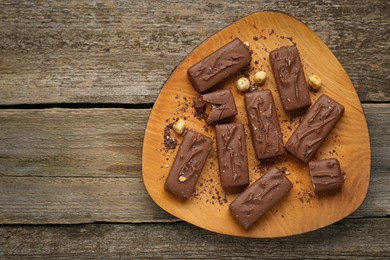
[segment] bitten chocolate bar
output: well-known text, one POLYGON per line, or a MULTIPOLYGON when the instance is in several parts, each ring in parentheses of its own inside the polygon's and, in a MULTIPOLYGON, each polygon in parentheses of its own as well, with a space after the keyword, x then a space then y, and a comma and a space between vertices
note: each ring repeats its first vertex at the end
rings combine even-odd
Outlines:
POLYGON ((246 187, 249 183, 249 176, 247 155, 245 134, 243 125, 238 123, 232 123, 228 124, 222 124, 216 125, 216 135, 219 169, 222 187, 227 191, 232 192, 237 192, 246 187))
POLYGON ((310 106, 311 102, 308 89, 301 62, 298 50, 295 46, 285 46, 270 52, 270 60, 274 76, 284 110, 289 112, 304 109, 310 106))
POLYGON ((272 95, 270 90, 264 90, 245 94, 244 101, 245 99, 245 106, 250 128, 252 142, 256 155, 257 159, 264 159, 284 154, 284 149, 281 131, 272 95))
POLYGON ((322 95, 310 109, 307 113, 298 127, 286 143, 285 148, 294 156, 306 163, 311 160, 328 135, 335 126, 344 113, 344 107, 326 95, 322 95))
POLYGON ((320 194, 327 194, 335 191, 340 190, 344 182, 344 179, 340 167, 339 161, 335 158, 331 158, 331 159, 312 161, 309 162, 309 166, 311 178, 314 190, 315 193, 320 194))
POLYGON ((202 95, 203 101, 211 105, 211 110, 206 121, 207 124, 211 124, 219 122, 225 119, 231 118, 237 114, 237 110, 233 95, 230 90, 221 90, 202 95))
POLYGON ((194 65, 187 70, 188 77, 196 91, 200 93, 204 93, 224 79, 234 74, 244 67, 249 65, 251 60, 251 55, 247 47, 237 38, 219 49, 194 65))
POLYGON ((208 137, 193 131, 187 130, 184 135, 182 142, 180 146, 165 184, 165 189, 175 195, 182 198, 189 198, 195 191, 195 186, 197 182, 212 147, 212 140, 208 137))
POLYGON ((292 184, 278 168, 274 167, 267 173, 251 185, 232 202, 230 206, 230 212, 237 221, 243 228, 247 229, 287 195, 292 188, 292 184))

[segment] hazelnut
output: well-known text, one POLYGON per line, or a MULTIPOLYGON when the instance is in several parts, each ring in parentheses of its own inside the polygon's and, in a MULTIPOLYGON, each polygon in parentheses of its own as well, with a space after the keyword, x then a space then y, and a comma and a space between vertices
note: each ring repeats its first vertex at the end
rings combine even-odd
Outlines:
POLYGON ((239 91, 243 92, 248 90, 250 86, 250 82, 247 78, 243 77, 239 79, 238 79, 236 83, 236 86, 239 91))
POLYGON ((173 126, 173 130, 178 134, 180 135, 184 133, 185 129, 185 121, 183 119, 179 119, 179 120, 175 122, 173 126))
POLYGON ((184 176, 180 176, 179 179, 180 182, 184 182, 188 179, 184 176))
POLYGON ((263 84, 267 76, 266 72, 264 71, 259 71, 255 73, 254 77, 253 81, 254 79, 255 84, 263 84))
POLYGON ((320 77, 316 75, 311 75, 308 80, 308 84, 312 90, 318 91, 320 89, 322 82, 320 77))

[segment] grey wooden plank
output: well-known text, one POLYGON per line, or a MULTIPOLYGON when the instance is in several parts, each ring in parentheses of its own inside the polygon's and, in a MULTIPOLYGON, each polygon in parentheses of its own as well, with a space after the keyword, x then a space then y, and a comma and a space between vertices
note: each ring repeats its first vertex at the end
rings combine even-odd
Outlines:
POLYGON ((141 178, 83 178, 17 177, 0 177, 0 224, 71 224, 101 222, 130 222, 134 223, 159 221, 164 222, 177 220, 154 204, 145 189, 141 178))
POLYGON ((27 257, 32 258, 54 257, 59 258, 101 258, 108 259, 125 258, 138 259, 142 258, 185 259, 219 259, 224 258, 285 259, 387 259, 390 255, 390 238, 389 233, 390 219, 386 218, 372 219, 351 219, 343 220, 333 225, 314 232, 292 237, 272 239, 252 239, 233 237, 212 233, 182 222, 165 224, 100 224, 57 226, 0 226, 0 233, 0 257, 13 258, 27 257))
POLYGON ((169 75, 178 63, 206 38, 238 19, 255 11, 275 10, 287 13, 296 17, 304 22, 320 36, 341 61, 352 80, 362 101, 389 101, 390 97, 388 85, 390 72, 389 41, 388 42, 389 29, 390 4, 387 0, 336 1, 273 1, 269 0, 255 1, 201 1, 108 1, 98 0, 90 2, 80 3, 76 1, 1 1, 0 8, 0 83, 2 91, 0 98, 0 104, 73 103, 152 103, 169 75))
MULTIPOLYGON (((83 223, 99 221, 126 222, 145 222, 176 221, 177 219, 167 214, 153 203, 147 194, 142 183, 141 164, 142 141, 146 122, 150 110, 138 109, 47 109, 43 110, 0 110, 0 119, 0 173, 0 223, 83 223)), ((390 214, 390 194, 388 188, 390 184, 390 163, 387 157, 390 152, 390 123, 389 118, 390 104, 366 104, 364 107, 370 129, 372 153, 372 166, 370 188, 366 199, 361 208, 354 213, 350 218, 371 217, 382 217, 390 214)))
POLYGON ((16 176, 85 177, 139 177, 141 172, 141 159, 142 145, 146 124, 150 110, 102 109, 40 109, 36 110, 0 110, 0 117, 0 172, 0 176, 16 176))

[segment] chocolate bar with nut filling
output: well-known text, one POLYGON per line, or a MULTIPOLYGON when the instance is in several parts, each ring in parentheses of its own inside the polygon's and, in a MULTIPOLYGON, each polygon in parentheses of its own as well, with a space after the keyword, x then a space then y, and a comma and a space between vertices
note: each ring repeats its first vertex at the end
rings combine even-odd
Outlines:
POLYGON ((217 84, 226 78, 238 72, 243 68, 249 65, 251 60, 251 54, 248 48, 237 38, 227 44, 194 65, 187 70, 188 77, 195 90, 200 93, 204 93, 217 84))
POLYGON ((195 186, 205 164, 207 158, 212 148, 212 139, 194 131, 188 130, 184 134, 183 139, 176 156, 169 174, 165 183, 165 189, 178 197, 186 199, 192 196, 195 191, 195 186))
POLYGON ((288 112, 305 109, 311 105, 311 102, 308 89, 305 78, 301 61, 298 50, 295 46, 285 46, 278 49, 271 51, 269 56, 275 80, 279 93, 284 110, 288 112))
POLYGON ((344 111, 344 107, 326 95, 322 95, 309 110, 304 117, 303 120, 287 142, 285 146, 286 150, 299 159, 307 164, 311 160, 334 127, 343 115, 344 111))
POLYGON ((252 184, 244 191, 231 203, 229 208, 232 215, 243 228, 247 229, 259 219, 286 196, 292 188, 292 184, 285 175, 278 168, 274 167, 271 170, 252 184))
POLYGON ((248 119, 252 142, 256 155, 259 160, 269 158, 284 154, 284 149, 281 131, 272 95, 270 90, 263 90, 245 94, 244 98, 246 111, 248 119))
POLYGON ((248 164, 244 126, 239 123, 231 123, 227 124, 220 124, 215 126, 216 134, 217 148, 219 168, 221 183, 222 187, 227 191, 232 193, 240 191, 249 184, 249 177, 248 164))
POLYGON ((206 120, 206 124, 212 124, 223 121, 236 115, 237 111, 236 105, 231 90, 221 90, 202 95, 201 97, 203 101, 210 105, 211 105, 211 110, 206 120))
POLYGON ((341 189, 344 182, 344 179, 340 167, 339 161, 333 157, 329 159, 314 161, 310 161, 309 166, 310 174, 315 194, 316 193, 322 195, 329 194, 333 192, 337 191, 341 189))

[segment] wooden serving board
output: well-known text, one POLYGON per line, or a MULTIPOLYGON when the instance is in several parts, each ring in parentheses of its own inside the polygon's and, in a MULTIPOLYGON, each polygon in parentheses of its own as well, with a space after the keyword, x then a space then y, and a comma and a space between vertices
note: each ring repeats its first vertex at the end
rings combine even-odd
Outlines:
MULTIPOLYGON (((331 224, 354 212, 362 203, 368 190, 370 174, 370 142, 365 116, 356 92, 347 74, 337 59, 317 35, 301 22, 290 16, 275 12, 259 12, 248 16, 228 26, 205 41, 184 59, 168 79, 155 103, 147 125, 143 147, 142 164, 143 177, 145 186, 152 199, 162 208, 176 217, 208 230, 224 234, 259 238, 288 236, 315 230, 331 224), (289 179, 294 185, 288 196, 265 215, 248 230, 242 229, 232 217, 228 209, 229 205, 237 195, 225 194, 220 185, 215 140, 214 127, 206 127, 205 122, 194 117, 194 111, 191 100, 199 95, 191 86, 186 73, 189 67, 236 37, 248 42, 253 51, 250 75, 252 78, 256 70, 266 70, 268 77, 266 81, 259 89, 271 89, 275 101, 285 143, 299 123, 301 116, 292 116, 285 113, 282 108, 269 61, 269 51, 282 46, 296 44, 300 53, 306 77, 315 73, 322 79, 323 85, 320 91, 316 93, 310 92, 313 103, 322 94, 326 94, 345 106, 345 114, 320 149, 315 158, 322 159, 334 157, 339 160, 346 179, 342 191, 331 196, 319 197, 313 193, 307 165, 299 162, 288 154, 272 160, 259 162, 255 157, 248 129, 242 94, 235 87, 235 82, 242 75, 238 74, 224 81, 215 89, 232 89, 239 113, 234 120, 245 124, 251 184, 260 177, 272 166, 286 167, 289 179), (214 141, 213 150, 207 161, 196 187, 196 193, 192 198, 186 201, 179 200, 164 190, 164 184, 178 149, 165 152, 163 142, 163 134, 166 124, 173 122, 177 118, 185 119, 187 128, 194 130, 211 137, 214 141)), ((172 132, 172 136, 181 143, 181 137, 172 132)))

